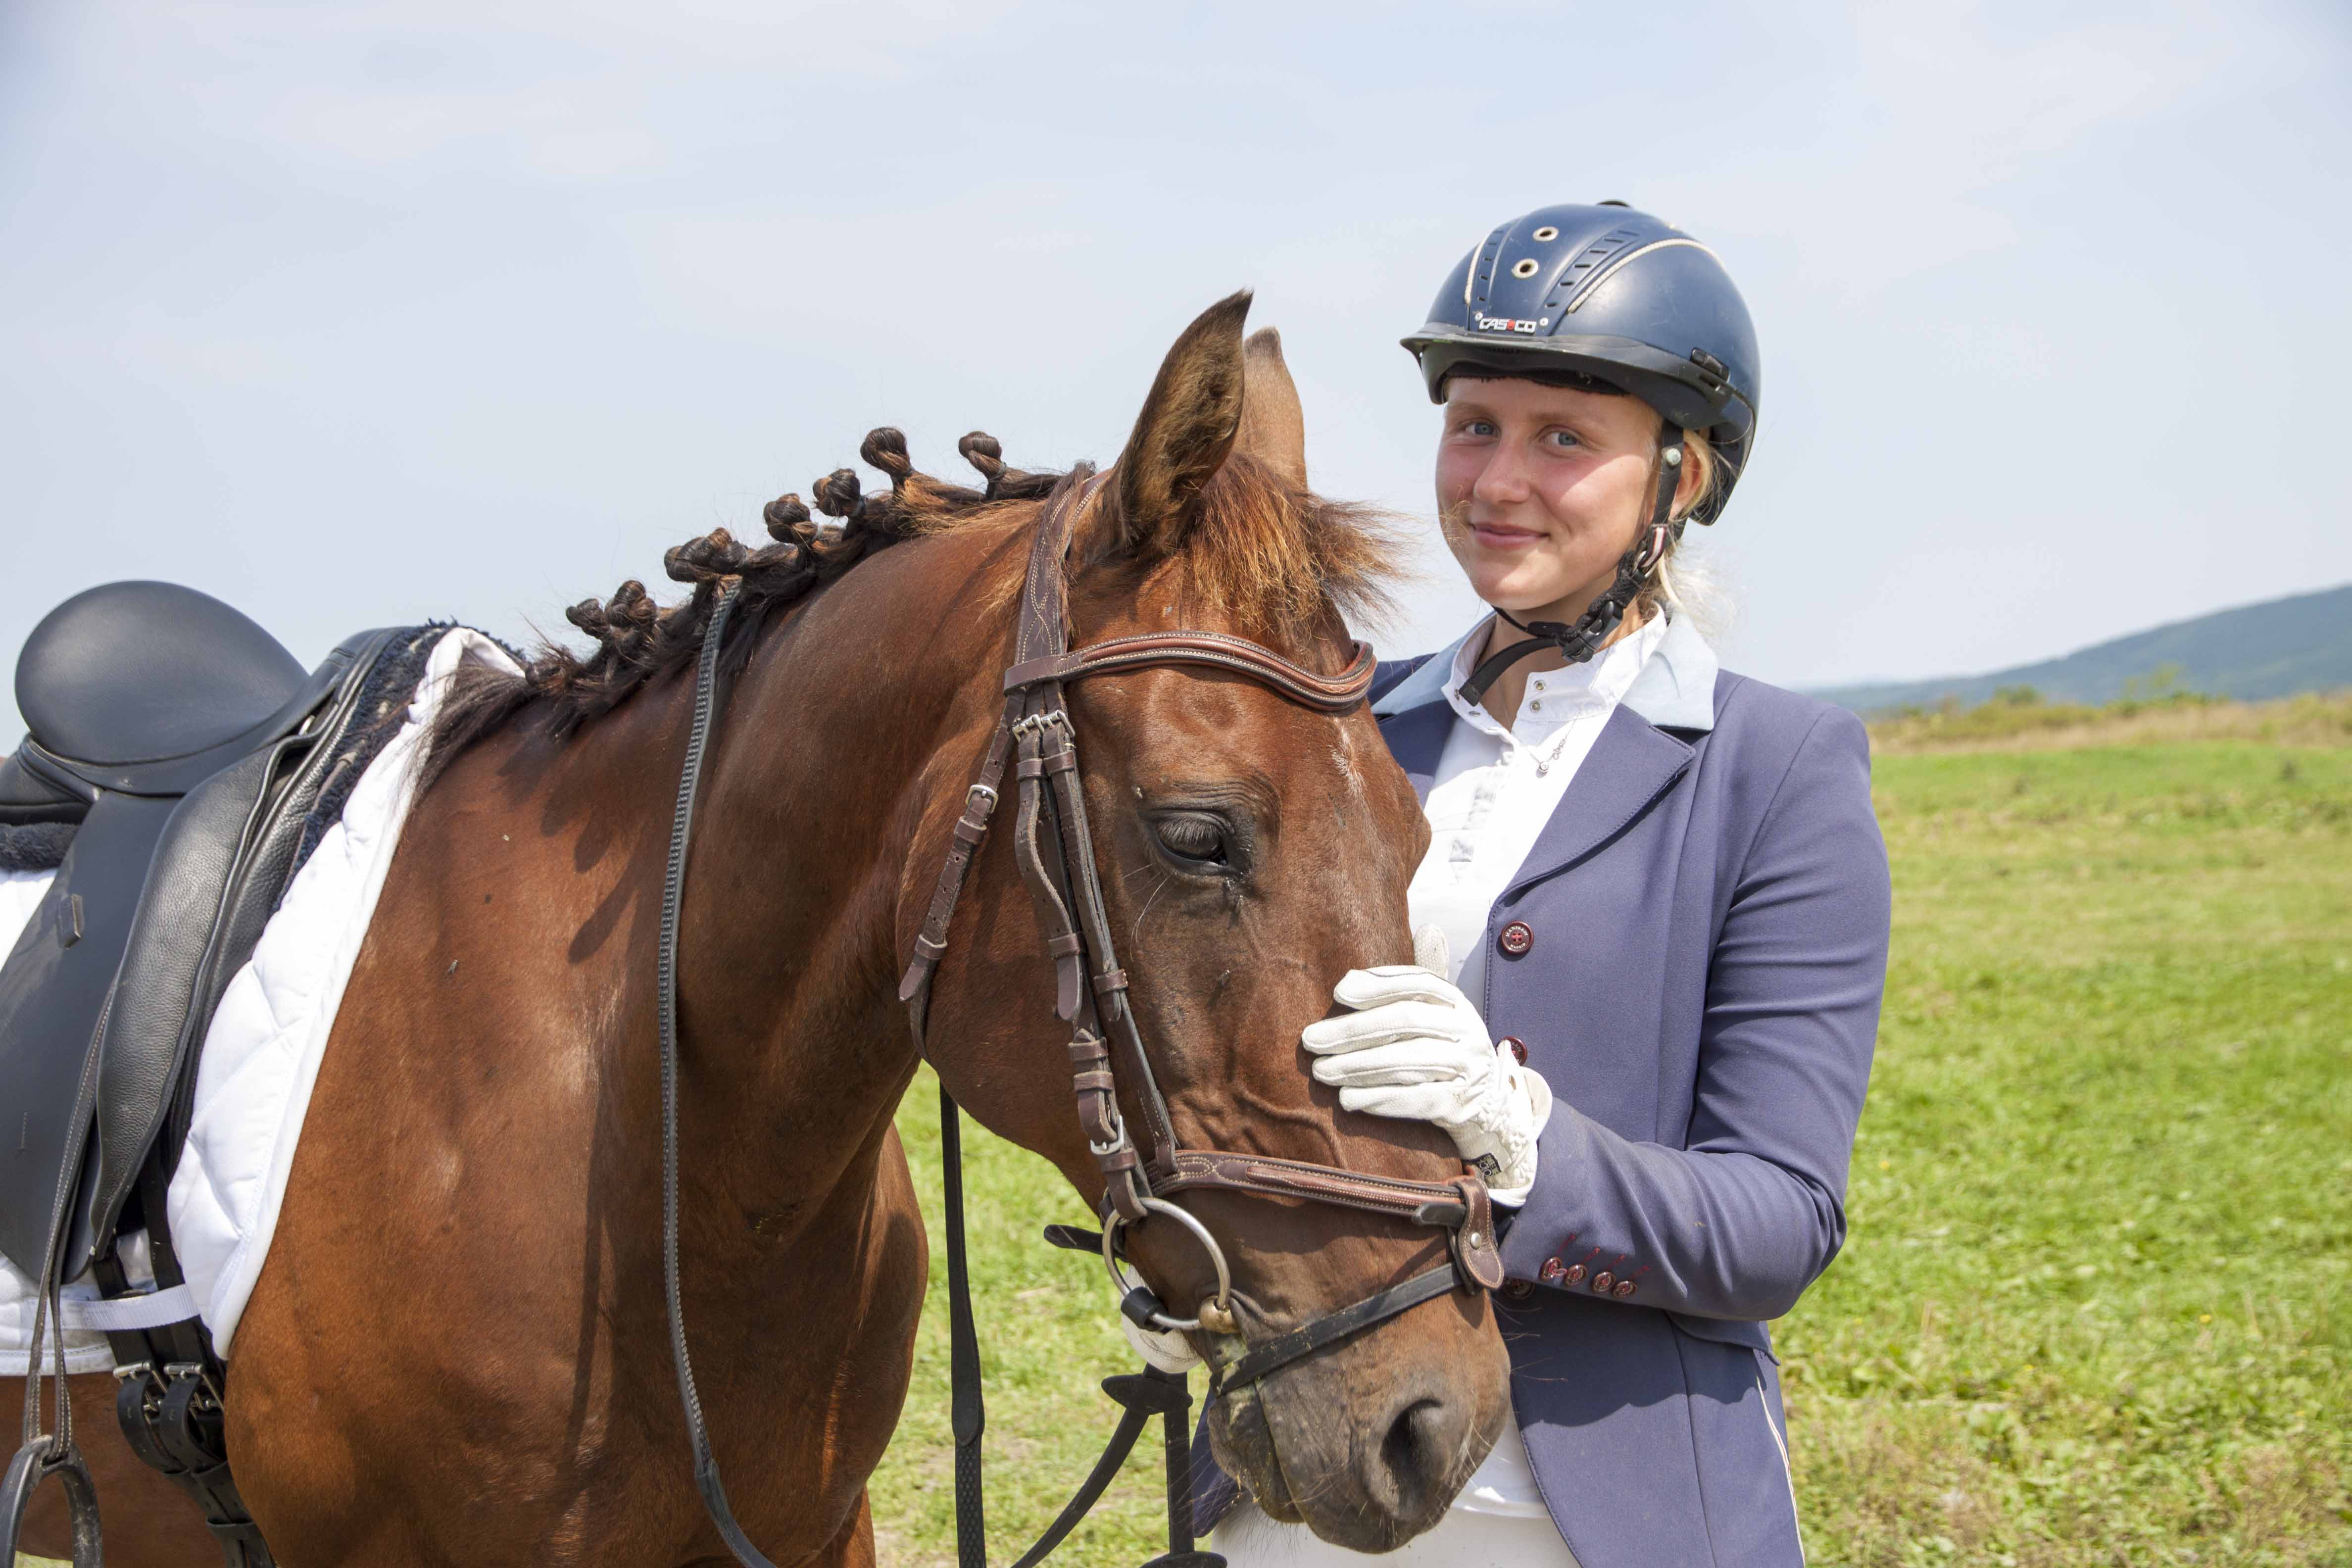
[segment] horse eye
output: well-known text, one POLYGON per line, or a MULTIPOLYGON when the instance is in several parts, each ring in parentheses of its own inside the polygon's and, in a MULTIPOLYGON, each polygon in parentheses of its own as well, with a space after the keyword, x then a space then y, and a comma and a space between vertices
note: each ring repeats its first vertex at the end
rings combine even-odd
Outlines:
POLYGON ((1177 858, 1206 867, 1224 867, 1229 861, 1224 826, 1213 818, 1203 816, 1189 815, 1163 818, 1154 826, 1160 845, 1177 858))

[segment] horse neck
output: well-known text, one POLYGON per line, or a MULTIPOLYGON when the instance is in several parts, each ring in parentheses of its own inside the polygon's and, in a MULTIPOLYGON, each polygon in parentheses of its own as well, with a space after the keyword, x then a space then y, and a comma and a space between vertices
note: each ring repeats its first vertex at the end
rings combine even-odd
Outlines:
POLYGON ((941 781, 971 766, 958 742, 998 709, 995 687, 1010 622, 980 586, 999 574, 1005 542, 948 537, 888 550, 764 627, 716 729, 694 825, 681 921, 680 990, 687 1117, 700 1129, 701 1163, 746 1211, 765 1212, 872 1175, 872 1159, 917 1061, 911 1034, 898 1001, 898 916, 911 873, 927 893, 931 868, 910 868, 920 812, 941 781))

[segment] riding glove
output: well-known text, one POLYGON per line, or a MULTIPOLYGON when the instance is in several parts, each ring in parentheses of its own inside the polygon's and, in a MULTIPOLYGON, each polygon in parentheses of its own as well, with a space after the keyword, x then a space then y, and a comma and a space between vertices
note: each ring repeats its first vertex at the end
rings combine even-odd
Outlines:
POLYGON ((1431 1121, 1449 1132, 1463 1158, 1481 1173, 1498 1205, 1523 1204, 1537 1174, 1538 1136, 1549 1119, 1553 1097, 1543 1077, 1490 1042, 1484 1019, 1465 994, 1444 977, 1449 960, 1443 931, 1432 924, 1415 933, 1417 963, 1350 971, 1335 988, 1334 996, 1349 1012, 1309 1025, 1301 1035, 1318 1080, 1338 1087, 1342 1108, 1371 1114, 1431 1121))

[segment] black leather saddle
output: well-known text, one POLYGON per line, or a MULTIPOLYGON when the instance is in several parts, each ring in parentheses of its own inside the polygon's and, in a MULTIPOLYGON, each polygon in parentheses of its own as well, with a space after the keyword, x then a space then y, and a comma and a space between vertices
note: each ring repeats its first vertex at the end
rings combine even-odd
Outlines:
MULTIPOLYGON (((15 689, 29 734, 0 768, 0 828, 66 824, 71 836, 41 904, 0 968, 0 1103, 14 1124, 0 1140, 0 1254, 37 1282, 63 1281, 92 1270, 110 1299, 132 1293, 113 1251, 118 1229, 145 1228, 160 1289, 183 1284, 162 1202, 184 1134, 198 1048, 227 982, 247 961, 299 861, 320 796, 348 784, 395 728, 409 691, 390 689, 444 627, 374 630, 349 638, 310 672, 246 615, 197 591, 161 582, 126 582, 93 588, 60 605, 36 627, 19 657, 15 689)), ((200 1322, 191 1320, 112 1335, 123 1377, 118 1415, 135 1449, 182 1484, 204 1509, 231 1564, 268 1564, 268 1552, 237 1500, 219 1438, 218 1364, 200 1322)), ((11 1468, 0 1512, 21 1511, 26 1489, 67 1459, 29 1445, 11 1468)))
POLYGON ((63 1194, 73 1188, 72 1223, 56 1268, 71 1279, 110 1245, 140 1163, 161 1129, 189 1047, 275 904, 305 816, 322 780, 302 763, 329 754, 321 741, 359 720, 348 700, 393 633, 362 633, 309 672, 260 626, 226 604, 174 584, 130 582, 92 588, 58 606, 32 632, 18 660, 16 693, 30 733, 0 768, 0 824, 73 822, 73 838, 45 900, 0 969, 0 1103, 16 1111, 16 1139, 0 1139, 0 1255, 37 1278, 63 1194))

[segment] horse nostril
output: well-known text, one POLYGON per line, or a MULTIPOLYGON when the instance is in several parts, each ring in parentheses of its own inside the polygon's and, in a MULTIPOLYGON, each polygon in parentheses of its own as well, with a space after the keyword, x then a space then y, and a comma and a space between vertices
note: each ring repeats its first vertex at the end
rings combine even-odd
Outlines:
POLYGON ((1402 1514, 1417 1515, 1440 1480, 1446 1447, 1443 1406, 1438 1400, 1423 1398, 1407 1405, 1394 1418, 1381 1443, 1381 1453, 1402 1514))

